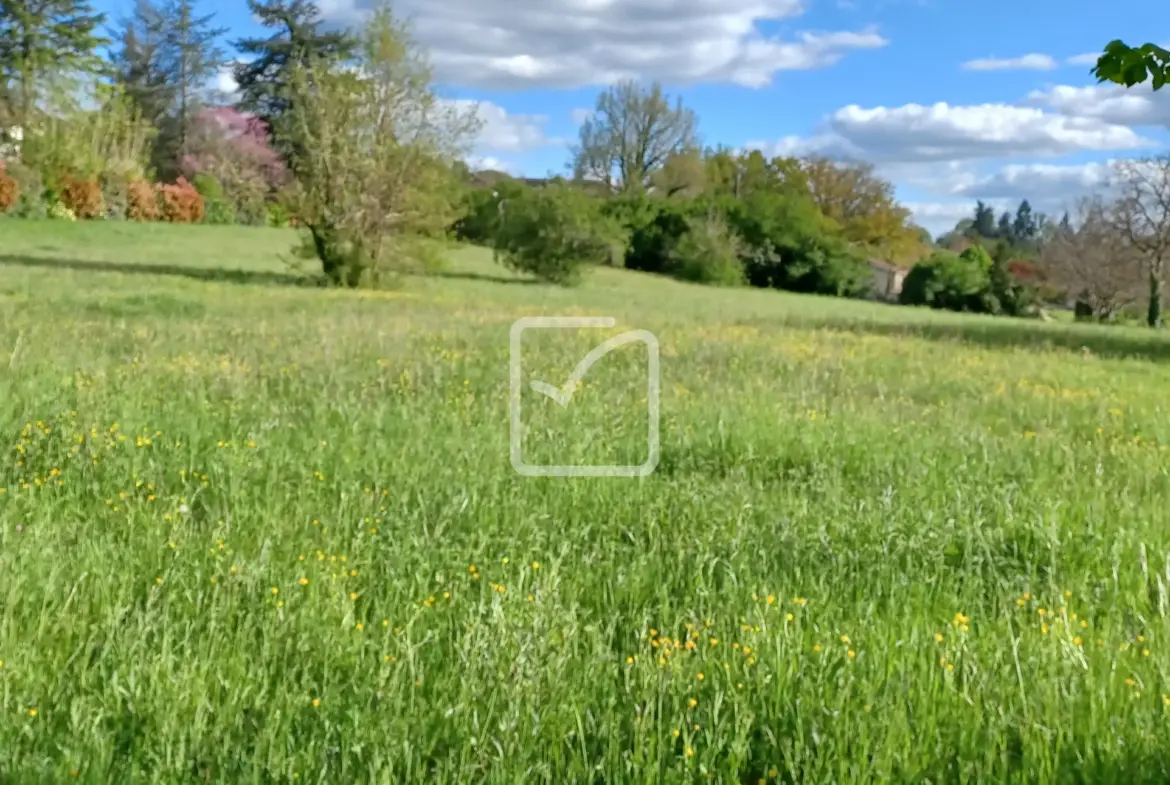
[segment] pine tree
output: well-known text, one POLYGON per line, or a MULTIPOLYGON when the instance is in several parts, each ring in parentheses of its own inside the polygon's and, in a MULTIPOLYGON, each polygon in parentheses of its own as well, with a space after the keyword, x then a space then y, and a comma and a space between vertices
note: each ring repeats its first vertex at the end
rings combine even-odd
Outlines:
POLYGON ((112 54, 116 78, 138 110, 158 131, 151 161, 160 179, 170 179, 178 173, 183 157, 188 153, 188 139, 194 118, 207 93, 206 86, 225 64, 225 54, 219 43, 227 29, 213 26, 214 14, 196 15, 194 0, 164 0, 164 5, 148 0, 138 0, 134 14, 122 22, 118 45, 112 54))
MULTIPOLYGON (((290 68, 316 61, 341 61, 350 58, 356 49, 356 40, 346 31, 321 31, 322 20, 319 7, 310 0, 247 0, 250 10, 263 26, 276 31, 268 38, 242 38, 234 43, 240 53, 251 58, 249 62, 239 62, 233 70, 239 93, 238 107, 257 115, 270 127, 275 127, 281 115, 288 111, 290 104, 290 68)), ((286 157, 290 151, 282 150, 286 157)))
POLYGON ((1023 199, 1019 205, 1012 225, 1014 234, 1019 242, 1031 242, 1037 238, 1039 228, 1031 206, 1027 199, 1023 199))
POLYGON ((1006 209, 1001 215, 998 222, 995 236, 999 239, 1009 242, 1013 241, 1014 237, 1013 232, 1012 216, 1006 209))
POLYGON ((95 50, 109 41, 95 32, 105 19, 105 14, 96 12, 87 0, 0 0, 0 84, 5 84, 16 125, 28 126, 35 111, 45 77, 55 73, 80 72, 99 73, 103 68, 103 62, 95 50))
POLYGON ((169 0, 162 10, 165 26, 163 56, 161 65, 175 91, 177 102, 173 115, 174 137, 172 141, 178 162, 188 151, 187 141, 191 122, 205 92, 205 86, 226 64, 225 52, 218 44, 229 28, 212 26, 215 13, 195 15, 194 0, 169 0))
POLYGON ((971 229, 975 233, 985 238, 991 238, 995 236, 996 220, 994 210, 981 201, 978 201, 975 209, 974 218, 971 229))
POLYGON ((120 27, 115 33, 115 43, 110 56, 115 81, 143 119, 157 129, 164 123, 175 103, 175 89, 161 63, 165 41, 165 23, 160 9, 149 0, 138 0, 133 15, 120 20, 120 27))

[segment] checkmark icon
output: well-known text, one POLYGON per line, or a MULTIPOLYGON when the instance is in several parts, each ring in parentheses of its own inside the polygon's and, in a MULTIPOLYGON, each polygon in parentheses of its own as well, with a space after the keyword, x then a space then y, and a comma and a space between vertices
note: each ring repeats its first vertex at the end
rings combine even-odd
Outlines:
POLYGON ((654 472, 659 460, 660 409, 659 344, 656 336, 645 330, 632 330, 610 338, 597 345, 577 363, 563 384, 558 386, 545 380, 531 379, 527 385, 532 391, 548 397, 565 409, 572 400, 581 381, 594 365, 612 351, 631 343, 643 343, 647 346, 645 402, 648 416, 646 461, 637 465, 533 464, 524 461, 523 448, 525 429, 522 415, 524 380, 521 340, 525 330, 550 329, 611 328, 617 323, 613 317, 557 316, 522 317, 512 325, 509 338, 510 356, 509 435, 511 464, 519 474, 531 477, 644 477, 654 472))
POLYGON ((653 340, 653 335, 644 330, 634 330, 613 337, 600 344, 590 351, 575 367, 563 385, 559 388, 547 382, 538 380, 529 381, 531 389, 547 396, 564 408, 568 405, 576 391, 579 383, 594 364, 615 349, 632 342, 645 343, 648 335, 653 340))

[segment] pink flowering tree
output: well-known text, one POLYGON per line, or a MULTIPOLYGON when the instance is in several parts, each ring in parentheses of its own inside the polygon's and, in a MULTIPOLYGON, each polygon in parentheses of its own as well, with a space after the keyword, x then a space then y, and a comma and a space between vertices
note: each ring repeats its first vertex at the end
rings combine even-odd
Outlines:
POLYGON ((252 223, 262 223, 266 217, 266 203, 277 191, 289 182, 289 174, 278 153, 272 148, 267 127, 260 119, 232 108, 220 106, 203 109, 196 116, 188 137, 188 151, 181 163, 182 172, 189 180, 200 174, 213 176, 223 189, 223 197, 235 210, 240 220, 252 223))

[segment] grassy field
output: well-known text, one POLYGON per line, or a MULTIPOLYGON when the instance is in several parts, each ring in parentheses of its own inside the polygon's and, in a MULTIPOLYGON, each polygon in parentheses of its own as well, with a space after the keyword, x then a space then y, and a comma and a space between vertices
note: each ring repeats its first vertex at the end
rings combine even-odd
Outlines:
MULTIPOLYGON (((0 222, 0 633, 0 782, 363 782, 1166 782, 1170 775, 1170 497, 1167 340, 1149 332, 968 317, 762 291, 719 291, 605 269, 576 291, 536 285, 495 268, 481 251, 455 250, 450 270, 388 292, 337 292, 308 287, 280 261, 296 238, 273 229, 0 222), (508 328, 520 315, 613 315, 614 330, 650 329, 662 343, 662 458, 649 478, 521 478, 508 463, 508 328)), ((525 393, 526 450, 533 461, 639 462, 646 447, 645 351, 630 345, 597 364, 567 408, 525 393)), ((525 377, 559 381, 607 331, 552 331, 524 339, 525 377)))

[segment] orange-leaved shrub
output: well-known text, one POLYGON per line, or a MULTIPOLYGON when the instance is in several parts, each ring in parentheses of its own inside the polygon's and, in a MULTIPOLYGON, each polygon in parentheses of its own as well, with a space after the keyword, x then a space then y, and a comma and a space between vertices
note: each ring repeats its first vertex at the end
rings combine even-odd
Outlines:
POLYGON ((63 178, 60 194, 60 200, 63 206, 73 212, 77 219, 86 220, 92 220, 103 216, 104 208, 100 185, 96 180, 82 180, 69 176, 63 178))
POLYGON ((135 180, 128 183, 126 190, 127 203, 126 216, 127 220, 140 221, 158 221, 160 216, 157 197, 154 188, 144 180, 135 180))
POLYGON ((204 199, 190 182, 180 176, 175 184, 157 184, 156 189, 163 220, 174 223, 197 223, 203 220, 205 209, 204 199))
POLYGON ((0 162, 0 213, 6 212, 15 206, 19 197, 20 189, 17 180, 6 172, 3 162, 0 162))

